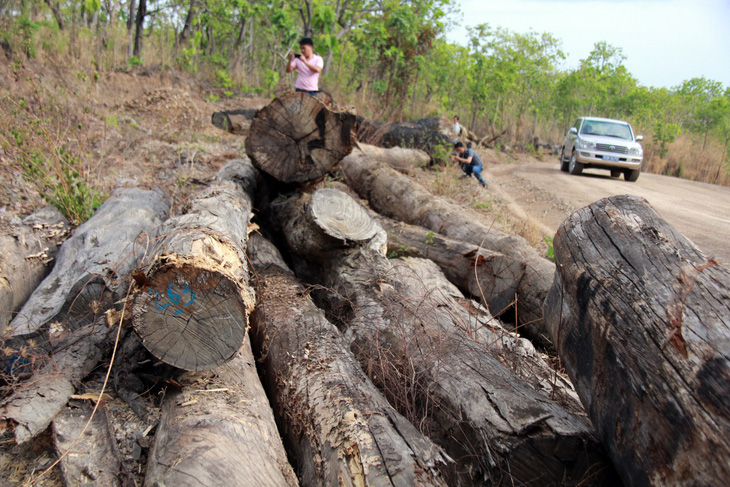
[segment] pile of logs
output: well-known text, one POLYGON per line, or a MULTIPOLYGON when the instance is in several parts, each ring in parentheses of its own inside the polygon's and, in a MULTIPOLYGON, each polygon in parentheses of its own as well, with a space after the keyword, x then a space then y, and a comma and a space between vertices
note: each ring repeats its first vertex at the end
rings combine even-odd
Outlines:
MULTIPOLYGON (((357 144, 358 122, 353 113, 331 111, 313 97, 299 93, 282 96, 253 116, 246 140, 247 158, 228 162, 209 186, 172 215, 164 194, 157 190, 120 189, 60 247, 53 269, 10 321, 3 336, 7 377, 33 376, 0 402, 1 429, 21 445, 51 428, 65 484, 124 485, 132 475, 120 452, 105 402, 94 409, 78 395, 88 374, 114 357, 109 394, 122 399, 140 418, 154 418, 154 427, 134 438, 145 485, 210 486, 247 485, 711 485, 730 478, 728 370, 730 295, 728 270, 705 257, 638 198, 618 197, 600 201, 566 219, 554 241, 556 265, 540 256, 525 241, 469 220, 457 206, 432 195, 401 172, 423 154, 357 144), (168 384, 165 395, 150 394, 150 381, 168 384), (571 380, 555 369, 557 352, 571 380), (335 170, 347 184, 326 182, 335 170)), ((235 124, 219 115, 217 121, 229 129, 235 124)))

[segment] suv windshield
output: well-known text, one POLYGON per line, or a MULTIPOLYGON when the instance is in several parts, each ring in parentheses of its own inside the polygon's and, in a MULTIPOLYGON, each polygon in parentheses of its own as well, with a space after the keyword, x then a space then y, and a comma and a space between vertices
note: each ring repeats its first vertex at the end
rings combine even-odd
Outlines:
POLYGON ((633 140, 631 130, 628 124, 624 124, 606 121, 590 120, 586 120, 581 129, 581 134, 590 135, 595 135, 619 138, 629 140, 633 140))

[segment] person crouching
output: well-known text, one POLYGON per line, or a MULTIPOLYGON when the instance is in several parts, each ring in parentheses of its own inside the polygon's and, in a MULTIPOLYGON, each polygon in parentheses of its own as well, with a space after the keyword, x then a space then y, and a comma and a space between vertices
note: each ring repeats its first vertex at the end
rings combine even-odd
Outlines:
POLYGON ((467 178, 473 174, 484 188, 488 187, 481 175, 483 168, 483 164, 477 153, 472 148, 466 148, 462 142, 455 142, 454 147, 456 154, 452 156, 453 160, 459 162, 467 178))

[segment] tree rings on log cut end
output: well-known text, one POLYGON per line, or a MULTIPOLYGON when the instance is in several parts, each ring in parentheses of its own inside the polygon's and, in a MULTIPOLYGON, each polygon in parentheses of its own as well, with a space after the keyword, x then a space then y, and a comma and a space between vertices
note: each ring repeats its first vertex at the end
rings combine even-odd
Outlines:
POLYGON ((313 193, 309 207, 312 221, 329 236, 347 242, 366 242, 372 239, 379 232, 383 231, 379 224, 374 220, 360 204, 351 197, 339 190, 331 188, 322 188, 313 193))
POLYGON ((247 327, 246 308, 237 285, 227 277, 220 273, 187 265, 171 266, 157 270, 137 296, 134 303, 133 325, 148 350, 161 361, 182 369, 192 371, 210 370, 228 361, 242 346, 247 327))
POLYGON ((354 133, 356 118, 353 113, 331 111, 315 97, 302 93, 289 93, 272 101, 269 105, 258 111, 251 125, 246 142, 246 151, 256 167, 284 183, 301 183, 313 180, 325 175, 351 151, 355 141, 354 133))

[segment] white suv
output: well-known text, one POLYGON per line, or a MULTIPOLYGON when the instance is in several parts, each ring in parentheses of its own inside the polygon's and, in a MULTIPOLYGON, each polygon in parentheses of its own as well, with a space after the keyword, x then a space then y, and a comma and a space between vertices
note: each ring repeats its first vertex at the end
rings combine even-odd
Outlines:
POLYGON ((640 175, 643 156, 643 150, 639 142, 644 139, 642 135, 635 136, 631 125, 627 122, 618 120, 594 117, 579 117, 569 131, 564 140, 560 156, 561 170, 574 175, 580 175, 584 168, 596 168, 607 169, 611 171, 611 177, 618 177, 623 173, 625 181, 636 181, 640 175))

